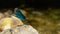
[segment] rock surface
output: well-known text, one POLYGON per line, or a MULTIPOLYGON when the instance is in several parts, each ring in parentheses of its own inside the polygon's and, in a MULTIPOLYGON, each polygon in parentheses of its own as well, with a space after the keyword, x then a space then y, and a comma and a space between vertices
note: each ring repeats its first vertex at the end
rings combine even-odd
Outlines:
POLYGON ((37 30, 32 27, 32 26, 29 25, 21 25, 21 26, 17 26, 13 28, 11 30, 5 30, 5 31, 0 32, 0 34, 38 34, 37 30), (11 31, 12 30, 12 31, 11 31))

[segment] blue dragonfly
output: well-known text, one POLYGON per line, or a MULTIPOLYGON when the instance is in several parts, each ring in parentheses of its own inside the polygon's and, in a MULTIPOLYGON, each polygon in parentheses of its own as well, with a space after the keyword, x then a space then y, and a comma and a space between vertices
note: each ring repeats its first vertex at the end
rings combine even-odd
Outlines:
POLYGON ((14 11, 14 13, 11 12, 11 10, 7 10, 7 12, 11 14, 11 15, 16 17, 20 19, 21 20, 26 21, 27 19, 18 8, 15 8, 14 11))
POLYGON ((11 15, 16 17, 23 21, 25 25, 26 24, 30 24, 27 22, 31 21, 29 19, 25 17, 21 11, 17 8, 15 8, 14 10, 14 14, 13 12, 12 14, 10 10, 6 11, 11 14, 11 15))
POLYGON ((15 8, 14 10, 16 17, 22 20, 26 20, 26 18, 18 8, 15 8))

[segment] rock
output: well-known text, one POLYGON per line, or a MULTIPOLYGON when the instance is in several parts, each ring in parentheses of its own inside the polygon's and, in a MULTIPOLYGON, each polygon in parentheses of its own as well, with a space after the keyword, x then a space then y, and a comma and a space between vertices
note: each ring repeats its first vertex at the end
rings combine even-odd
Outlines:
POLYGON ((13 28, 14 27, 18 25, 22 25, 23 24, 22 21, 14 17, 11 18, 7 17, 0 20, 0 29, 4 30, 13 28))
POLYGON ((0 18, 1 20, 4 16, 4 14, 0 12, 0 18))
POLYGON ((1 34, 11 34, 10 30, 5 30, 1 32, 0 33, 1 34))
POLYGON ((38 34, 37 30, 35 30, 32 26, 28 25, 21 25, 23 26, 16 27, 11 30, 13 31, 12 34, 38 34))
POLYGON ((0 34, 38 34, 37 30, 32 27, 33 26, 27 25, 20 25, 22 26, 17 26, 11 29, 13 31, 7 30, 3 30, 5 31, 0 32, 0 34))

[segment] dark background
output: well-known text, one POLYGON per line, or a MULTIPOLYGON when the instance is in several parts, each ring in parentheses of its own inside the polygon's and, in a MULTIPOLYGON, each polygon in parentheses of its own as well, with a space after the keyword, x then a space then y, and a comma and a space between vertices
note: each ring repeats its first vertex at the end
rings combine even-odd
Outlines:
POLYGON ((0 8, 14 8, 19 6, 23 4, 26 6, 24 7, 28 7, 41 8, 45 8, 45 9, 49 7, 54 8, 60 8, 60 0, 25 0, 27 1, 23 0, 0 0, 0 8))

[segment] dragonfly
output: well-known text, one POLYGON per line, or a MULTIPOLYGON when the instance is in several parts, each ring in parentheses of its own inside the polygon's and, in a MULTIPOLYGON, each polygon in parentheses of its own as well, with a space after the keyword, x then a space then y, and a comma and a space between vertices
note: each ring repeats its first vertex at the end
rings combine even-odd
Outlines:
POLYGON ((11 14, 11 12, 10 10, 7 10, 8 14, 9 12, 11 15, 16 17, 20 19, 21 20, 27 20, 27 18, 23 15, 22 11, 17 8, 15 8, 14 11, 15 12, 11 14))

